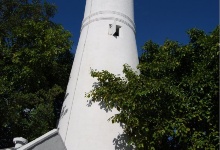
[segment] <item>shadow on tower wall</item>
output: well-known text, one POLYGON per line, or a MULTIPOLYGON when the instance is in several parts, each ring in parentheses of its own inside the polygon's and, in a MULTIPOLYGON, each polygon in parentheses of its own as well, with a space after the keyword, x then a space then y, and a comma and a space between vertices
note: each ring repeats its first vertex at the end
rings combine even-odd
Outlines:
POLYGON ((115 150, 134 150, 134 147, 130 145, 129 146, 127 141, 128 141, 126 134, 120 134, 116 137, 118 138, 114 138, 113 143, 114 146, 115 144, 115 150))
MULTIPOLYGON (((114 146, 115 144, 115 150, 133 150, 135 149, 134 146, 128 144, 128 138, 126 137, 129 137, 125 134, 119 134, 118 136, 113 139, 113 141, 112 142, 114 146)), ((101 107, 99 108, 103 110, 107 113, 112 111, 111 109, 107 108, 105 103, 102 101, 97 104, 101 107)), ((91 107, 93 102, 91 98, 90 100, 86 101, 88 102, 87 106, 90 107, 91 107)), ((94 88, 98 87, 98 83, 96 81, 93 85, 93 89, 94 88)), ((120 122, 120 125, 123 129, 123 126, 120 122)))

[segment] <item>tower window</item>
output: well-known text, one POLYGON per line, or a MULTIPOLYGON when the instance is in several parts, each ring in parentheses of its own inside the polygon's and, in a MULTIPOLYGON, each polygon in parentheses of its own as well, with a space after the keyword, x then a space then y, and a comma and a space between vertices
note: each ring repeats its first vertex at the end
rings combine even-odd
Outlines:
POLYGON ((120 36, 120 28, 122 28, 118 25, 116 25, 116 32, 112 35, 118 37, 120 36))
POLYGON ((120 30, 121 26, 117 25, 116 24, 115 20, 113 24, 109 24, 109 35, 113 35, 115 37, 119 37, 120 35, 120 30))

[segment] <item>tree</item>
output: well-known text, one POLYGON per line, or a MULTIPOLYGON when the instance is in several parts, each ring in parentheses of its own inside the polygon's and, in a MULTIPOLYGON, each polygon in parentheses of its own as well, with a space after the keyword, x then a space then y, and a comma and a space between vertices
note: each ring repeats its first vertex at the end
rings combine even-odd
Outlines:
POLYGON ((124 77, 117 76, 107 71, 102 71, 92 70, 91 76, 97 78, 98 84, 86 95, 93 102, 105 103, 106 109, 111 109, 115 108, 120 112, 109 119, 114 123, 116 122, 124 124, 124 132, 129 138, 129 144, 134 144, 137 149, 199 149, 217 149, 219 142, 218 131, 219 87, 218 89, 219 81, 218 67, 219 51, 219 26, 211 34, 207 35, 203 31, 196 29, 192 29, 188 31, 190 42, 186 45, 182 45, 177 42, 168 40, 161 46, 149 40, 143 47, 144 51, 140 59, 140 63, 138 67, 140 73, 134 72, 128 65, 124 65, 124 77))
POLYGON ((37 0, 27 1, 29 0, 1 0, 0 5, 0 86, 0 147, 10 147, 14 145, 12 141, 14 137, 22 136, 30 141, 40 136, 51 129, 55 128, 59 115, 63 100, 64 94, 73 60, 73 56, 70 51, 72 43, 70 40, 71 34, 60 25, 55 23, 50 20, 56 13, 56 6, 43 1, 37 0))

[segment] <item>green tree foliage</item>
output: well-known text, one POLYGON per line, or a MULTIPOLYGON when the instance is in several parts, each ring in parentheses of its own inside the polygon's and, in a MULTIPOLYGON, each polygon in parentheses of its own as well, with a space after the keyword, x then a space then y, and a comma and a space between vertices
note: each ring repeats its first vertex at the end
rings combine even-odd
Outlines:
POLYGON ((93 70, 91 74, 98 79, 98 84, 87 96, 94 102, 105 103, 107 109, 111 109, 115 108, 120 112, 110 119, 113 123, 116 122, 124 124, 124 131, 129 137, 130 144, 134 144, 139 150, 162 149, 217 149, 219 140, 218 135, 218 127, 219 87, 218 89, 219 81, 218 67, 219 51, 219 26, 212 33, 208 35, 202 31, 195 29, 188 30, 190 41, 187 45, 182 45, 177 42, 167 40, 161 47, 149 40, 143 47, 144 51, 140 59, 140 63, 138 67, 140 73, 134 72, 129 66, 125 65, 123 72, 125 77, 120 77, 106 71, 99 71, 93 70))
POLYGON ((56 122, 59 116, 60 108, 62 104, 64 93, 68 80, 69 74, 73 60, 73 56, 70 51, 72 43, 70 40, 71 34, 60 25, 54 23, 50 20, 56 12, 56 8, 54 5, 38 0, 1 0, 0 3, 0 147, 9 147, 14 145, 12 142, 13 138, 22 136, 30 141, 43 134, 49 130, 56 127, 56 122))

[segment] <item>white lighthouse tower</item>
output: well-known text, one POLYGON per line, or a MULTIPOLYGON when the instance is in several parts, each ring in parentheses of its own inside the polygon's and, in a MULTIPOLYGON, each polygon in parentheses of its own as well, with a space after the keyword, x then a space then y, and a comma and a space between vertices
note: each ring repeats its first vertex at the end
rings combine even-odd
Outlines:
POLYGON ((122 133, 122 127, 118 124, 113 124, 107 120, 116 113, 119 113, 117 111, 107 112, 101 108, 99 104, 93 104, 89 107, 87 98, 85 98, 85 94, 91 90, 96 79, 92 78, 90 74, 91 69, 106 70, 115 74, 122 74, 123 64, 127 64, 135 69, 138 64, 138 59, 135 36, 134 11, 134 0, 86 0, 86 4, 84 18, 82 24, 80 37, 73 65, 70 77, 58 127, 58 131, 67 149, 68 150, 113 150, 117 149, 117 145, 114 143, 114 139, 120 134, 122 133))

